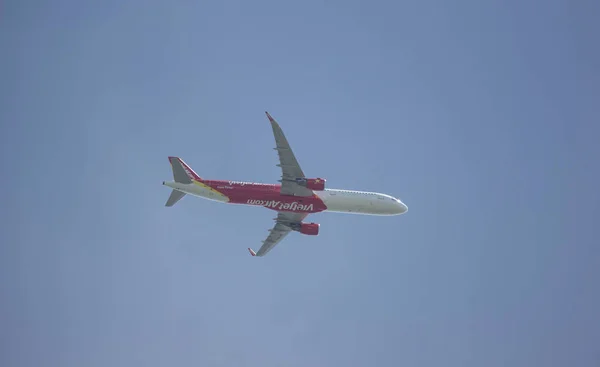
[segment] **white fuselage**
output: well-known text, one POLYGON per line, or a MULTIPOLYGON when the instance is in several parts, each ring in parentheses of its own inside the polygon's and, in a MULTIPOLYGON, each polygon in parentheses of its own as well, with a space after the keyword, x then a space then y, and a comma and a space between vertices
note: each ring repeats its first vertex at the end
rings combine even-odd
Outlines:
POLYGON ((370 215, 397 215, 405 213, 408 209, 406 205, 399 200, 389 195, 378 193, 352 190, 330 189, 326 189, 323 191, 315 191, 315 194, 324 202, 327 207, 327 211, 344 213, 348 213, 370 215))

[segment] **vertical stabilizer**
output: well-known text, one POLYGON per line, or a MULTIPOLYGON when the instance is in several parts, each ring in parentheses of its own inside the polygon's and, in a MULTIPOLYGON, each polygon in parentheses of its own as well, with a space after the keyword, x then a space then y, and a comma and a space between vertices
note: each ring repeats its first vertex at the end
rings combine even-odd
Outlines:
POLYGON ((169 157, 169 161, 171 164, 173 172, 175 182, 188 184, 194 181, 200 181, 202 180, 191 167, 188 166, 181 158, 177 157, 169 157))
POLYGON ((172 167, 173 177, 175 182, 184 184, 188 184, 192 183, 192 180, 189 176, 185 170, 183 166, 177 157, 169 157, 169 161, 170 161, 172 167))

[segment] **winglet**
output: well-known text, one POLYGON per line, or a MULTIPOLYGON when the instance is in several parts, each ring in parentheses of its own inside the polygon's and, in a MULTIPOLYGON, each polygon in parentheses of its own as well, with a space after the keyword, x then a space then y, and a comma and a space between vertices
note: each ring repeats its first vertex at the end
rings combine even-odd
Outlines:
POLYGON ((256 256, 256 253, 253 249, 249 248, 248 249, 249 251, 252 256, 256 256))
POLYGON ((271 123, 275 123, 275 121, 271 115, 266 111, 265 112, 268 118, 271 123))

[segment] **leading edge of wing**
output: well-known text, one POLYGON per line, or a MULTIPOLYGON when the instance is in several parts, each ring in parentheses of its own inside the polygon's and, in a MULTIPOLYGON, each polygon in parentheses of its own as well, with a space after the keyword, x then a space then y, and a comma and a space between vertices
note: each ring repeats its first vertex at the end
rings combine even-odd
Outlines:
POLYGON ((292 230, 289 225, 292 223, 301 221, 308 216, 308 213, 279 212, 278 211, 278 216, 274 219, 276 222, 273 228, 269 230, 270 232, 269 236, 264 240, 262 245, 256 253, 252 248, 248 248, 248 250, 252 256, 256 256, 261 257, 265 255, 288 235, 292 230))
POLYGON ((288 195, 308 197, 314 195, 313 191, 296 183, 296 178, 305 178, 305 175, 296 158, 290 145, 277 121, 266 111, 265 112, 271 124, 276 144, 275 150, 278 152, 279 162, 278 166, 280 167, 282 172, 281 177, 281 193, 284 195, 288 195))

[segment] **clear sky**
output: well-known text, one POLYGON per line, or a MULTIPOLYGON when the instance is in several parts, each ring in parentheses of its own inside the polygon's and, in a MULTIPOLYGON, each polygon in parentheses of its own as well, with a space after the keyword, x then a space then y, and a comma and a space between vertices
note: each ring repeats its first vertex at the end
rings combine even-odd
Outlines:
POLYGON ((0 212, 0 366, 136 366, 596 366, 600 365, 600 254, 598 236, 600 56, 598 46, 600 2, 594 1, 211 1, 112 0, 108 1, 6 1, 0 7, 0 81, 0 159, 3 177, 0 212), (275 214, 267 209, 225 205, 187 196, 173 208, 163 207, 170 191, 160 183, 173 177, 166 156, 179 155, 204 178, 275 182, 279 177, 274 141, 265 110, 279 120, 306 174, 326 178, 329 187, 384 192, 400 198, 410 209, 404 216, 376 217, 323 213, 308 218, 322 224, 317 238, 293 233, 262 259, 249 257, 246 247, 260 247, 275 214))

